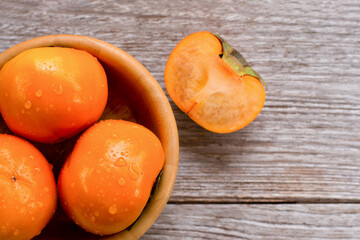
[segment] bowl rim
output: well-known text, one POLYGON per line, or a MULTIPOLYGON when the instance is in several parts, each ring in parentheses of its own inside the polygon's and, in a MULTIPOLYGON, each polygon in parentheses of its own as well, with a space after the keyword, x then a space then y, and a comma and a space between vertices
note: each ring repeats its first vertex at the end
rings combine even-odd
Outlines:
POLYGON ((152 225, 160 215, 162 211, 169 199, 175 183, 177 173, 179 158, 179 142, 178 131, 174 115, 170 104, 163 90, 159 84, 147 69, 133 57, 123 50, 111 44, 101 40, 87 36, 68 34, 57 34, 53 35, 49 35, 33 38, 20 43, 9 48, 0 54, 0 69, 8 61, 20 53, 31 48, 46 47, 66 47, 84 50, 97 57, 100 61, 108 64, 113 67, 115 67, 126 62, 126 66, 120 65, 133 75, 135 81, 142 82, 141 86, 144 87, 149 98, 156 106, 154 113, 155 120, 158 126, 164 126, 159 129, 157 134, 163 145, 165 153, 165 162, 157 189, 143 210, 141 214, 129 230, 124 230, 118 233, 112 235, 100 237, 102 239, 112 240, 129 239, 139 239, 152 225))

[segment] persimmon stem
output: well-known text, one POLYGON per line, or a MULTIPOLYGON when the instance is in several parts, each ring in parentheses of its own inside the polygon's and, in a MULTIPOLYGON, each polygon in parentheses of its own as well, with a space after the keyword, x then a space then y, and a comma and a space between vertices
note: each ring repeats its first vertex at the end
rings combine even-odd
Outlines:
POLYGON ((260 80, 263 85, 267 87, 267 84, 263 79, 256 71, 251 68, 244 58, 241 53, 231 47, 223 38, 218 35, 213 33, 213 35, 217 37, 220 41, 222 45, 223 52, 220 56, 227 65, 236 72, 239 76, 248 75, 252 76, 260 80))

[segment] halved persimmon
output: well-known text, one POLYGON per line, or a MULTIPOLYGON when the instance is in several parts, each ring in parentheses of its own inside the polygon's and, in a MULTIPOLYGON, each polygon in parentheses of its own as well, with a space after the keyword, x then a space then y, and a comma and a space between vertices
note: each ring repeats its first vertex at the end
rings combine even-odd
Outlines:
POLYGON ((246 126, 253 121, 262 110, 265 100, 265 91, 262 83, 266 84, 261 78, 247 63, 241 54, 235 50, 231 48, 227 42, 219 36, 208 32, 204 31, 191 34, 179 42, 170 55, 165 68, 165 83, 169 95, 176 105, 194 121, 201 126, 210 131, 220 133, 224 133, 233 132, 246 126))

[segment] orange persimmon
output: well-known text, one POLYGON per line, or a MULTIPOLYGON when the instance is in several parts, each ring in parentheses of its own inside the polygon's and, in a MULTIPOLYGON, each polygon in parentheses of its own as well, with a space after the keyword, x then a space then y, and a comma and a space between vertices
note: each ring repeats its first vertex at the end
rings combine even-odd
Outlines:
POLYGON ((265 101, 265 91, 260 76, 252 69, 248 65, 240 53, 230 47, 226 41, 217 35, 205 31, 191 34, 179 42, 170 55, 166 64, 164 77, 167 90, 174 103, 194 121, 205 129, 219 133, 226 133, 238 130, 246 126, 254 120, 262 109, 265 101))
POLYGON ((17 240, 30 239, 39 234, 52 217, 56 209, 57 199, 56 183, 52 172, 52 168, 43 155, 30 143, 18 137, 4 134, 0 134, 0 239, 13 240, 17 240))
POLYGON ((139 217, 149 198, 154 183, 163 166, 165 159, 164 151, 160 141, 150 130, 136 123, 120 120, 105 120, 95 124, 84 132, 78 140, 71 154, 61 169, 58 181, 58 189, 62 207, 71 219, 85 230, 94 234, 105 235, 116 233, 122 231, 130 225, 139 217))
POLYGON ((88 127, 99 119, 105 107, 108 95, 107 78, 104 69, 97 59, 86 51, 71 48, 59 47, 43 47, 30 49, 22 52, 4 64, 0 72, 0 111, 8 127, 15 133, 31 140, 41 142, 56 142, 72 136, 88 127))

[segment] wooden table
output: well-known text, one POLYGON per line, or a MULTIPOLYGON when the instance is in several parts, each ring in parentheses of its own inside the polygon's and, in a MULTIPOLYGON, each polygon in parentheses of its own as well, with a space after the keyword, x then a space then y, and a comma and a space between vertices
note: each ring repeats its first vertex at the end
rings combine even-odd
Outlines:
POLYGON ((142 239, 360 239, 360 2, 355 0, 329 1, 281 1, 233 1, 229 0, 215 1, 129 1, 84 1, 63 0, 37 1, 0 1, 0 52, 29 38, 45 35, 62 33, 86 35, 106 41, 130 53, 150 71, 166 92, 163 72, 167 58, 174 47, 182 38, 193 32, 206 30, 220 34, 235 48, 239 50, 268 83, 266 90, 267 98, 264 108, 256 120, 244 129, 234 133, 221 135, 206 131, 194 123, 171 102, 178 126, 180 142, 180 159, 177 180, 170 200, 159 218, 142 239))

